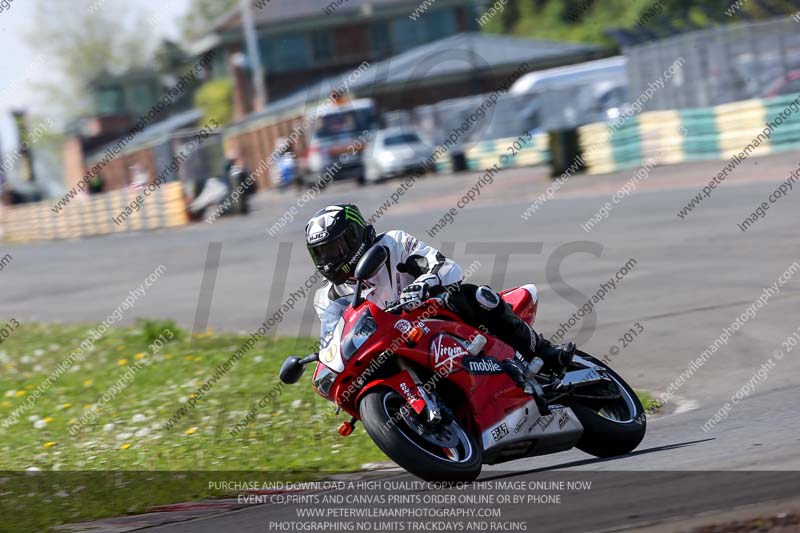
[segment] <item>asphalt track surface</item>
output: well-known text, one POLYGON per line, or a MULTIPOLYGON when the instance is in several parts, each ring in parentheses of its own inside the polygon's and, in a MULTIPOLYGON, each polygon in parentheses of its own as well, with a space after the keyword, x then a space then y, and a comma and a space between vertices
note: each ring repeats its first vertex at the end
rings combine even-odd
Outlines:
MULTIPOLYGON (((683 220, 676 214, 719 170, 720 162, 658 167, 589 234, 580 228, 630 177, 631 171, 603 177, 574 177, 526 222, 519 216, 549 185, 542 168, 504 171, 434 239, 425 233, 478 179, 481 175, 432 176, 418 182, 377 224, 379 231, 400 227, 449 252, 463 265, 481 261, 472 280, 504 287, 534 281, 542 296, 537 327, 549 335, 632 258, 637 263, 590 315, 567 333, 588 352, 604 356, 637 321, 645 331, 613 357, 612 366, 636 387, 661 393, 707 348, 800 257, 797 234, 798 190, 771 206, 766 216, 744 234, 737 226, 799 165, 797 153, 767 158, 752 158, 683 220), (509 257, 506 276, 495 262, 496 254, 508 248, 531 251, 509 257)), ((664 416, 651 421, 647 437, 634 455, 599 462, 578 451, 518 461, 484 470, 484 479, 497 474, 530 481, 550 472, 603 472, 606 491, 556 506, 516 506, 502 515, 504 520, 535 518, 538 531, 605 531, 798 496, 800 484, 776 477, 779 471, 800 471, 800 367, 798 353, 781 346, 800 326, 798 310, 799 271, 704 364, 674 390, 664 416), (702 426, 749 381, 754 389, 731 409, 726 419, 705 432, 702 426), (744 481, 727 482, 712 471, 771 471, 744 481), (778 351, 787 352, 757 382, 752 376, 778 351), (710 473, 692 478, 689 471, 710 473)), ((185 326, 254 331, 312 272, 302 242, 304 219, 325 204, 349 200, 370 214, 402 183, 394 181, 366 188, 338 182, 302 208, 296 220, 271 239, 265 232, 299 196, 292 191, 259 195, 251 218, 230 218, 171 231, 5 248, 15 259, 0 273, 1 313, 21 320, 87 322, 103 320, 160 263, 168 271, 125 318, 125 323, 140 315, 173 318, 185 326), (223 243, 211 305, 204 307, 200 289, 210 243, 223 243)), ((297 515, 289 506, 259 505, 209 518, 153 529, 157 531, 265 531, 269 520, 297 515)), ((313 334, 315 326, 309 306, 297 306, 276 329, 280 335, 313 334)))

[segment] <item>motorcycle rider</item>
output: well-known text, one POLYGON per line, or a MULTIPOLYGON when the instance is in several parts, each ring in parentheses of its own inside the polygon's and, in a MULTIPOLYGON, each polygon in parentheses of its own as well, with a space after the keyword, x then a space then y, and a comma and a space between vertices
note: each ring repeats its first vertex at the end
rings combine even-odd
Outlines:
POLYGON ((416 307, 430 297, 441 297, 447 306, 468 324, 493 334, 514 348, 527 363, 537 357, 543 359, 545 371, 560 372, 570 364, 575 351, 574 342, 555 347, 515 314, 507 303, 492 288, 463 282, 463 271, 458 265, 435 249, 402 230, 395 230, 377 235, 372 225, 367 224, 359 209, 353 204, 339 204, 326 207, 315 214, 306 225, 306 245, 316 268, 329 282, 315 294, 314 305, 320 320, 332 300, 353 294, 355 281, 352 274, 358 261, 368 249, 375 245, 386 247, 389 262, 375 276, 363 282, 365 298, 383 308, 399 302, 408 309, 416 307))

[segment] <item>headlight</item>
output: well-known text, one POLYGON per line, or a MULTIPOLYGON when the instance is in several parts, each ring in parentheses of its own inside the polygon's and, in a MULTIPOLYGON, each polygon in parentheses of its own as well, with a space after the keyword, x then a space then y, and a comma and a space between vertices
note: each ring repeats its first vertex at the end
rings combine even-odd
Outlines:
POLYGON ((327 397, 329 396, 331 387, 335 380, 338 374, 334 372, 325 366, 320 366, 319 372, 318 372, 313 381, 314 386, 323 396, 327 397))
POLYGON ((395 159, 395 157, 393 153, 389 152, 383 152, 379 154, 378 158, 380 162, 385 164, 392 163, 395 159))
POLYGON ((355 324, 342 341, 342 356, 345 361, 349 360, 356 352, 377 330, 377 325, 369 309, 366 309, 358 318, 355 324))

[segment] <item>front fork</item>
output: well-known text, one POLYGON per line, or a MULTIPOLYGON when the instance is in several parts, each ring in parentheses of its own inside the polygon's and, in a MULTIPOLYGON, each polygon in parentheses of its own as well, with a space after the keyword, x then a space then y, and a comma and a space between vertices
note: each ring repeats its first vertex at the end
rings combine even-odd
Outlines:
POLYGON ((417 401, 416 405, 420 407, 419 410, 412 401, 418 400, 404 390, 402 391, 407 401, 412 407, 418 415, 427 410, 427 421, 432 424, 436 424, 442 421, 442 414, 436 402, 430 396, 426 390, 422 381, 416 373, 402 358, 398 358, 397 362, 400 369, 408 374, 415 386, 418 395, 422 402, 417 401))

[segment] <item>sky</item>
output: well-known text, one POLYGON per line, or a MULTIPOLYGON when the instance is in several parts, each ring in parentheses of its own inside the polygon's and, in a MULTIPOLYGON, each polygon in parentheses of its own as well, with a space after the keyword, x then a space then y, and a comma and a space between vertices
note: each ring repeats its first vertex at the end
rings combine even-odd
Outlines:
MULTIPOLYGON (((24 108, 46 115, 46 109, 39 109, 30 107, 36 100, 31 93, 31 81, 47 79, 47 72, 42 62, 37 60, 40 56, 36 50, 29 47, 23 36, 36 23, 33 19, 34 5, 33 0, 0 0, 0 50, 2 54, 0 62, 0 145, 6 154, 15 149, 17 141, 10 110, 17 108, 24 108)), ((159 37, 163 36, 175 38, 178 36, 178 21, 188 8, 189 0, 104 0, 103 9, 113 9, 115 4, 137 6, 153 16, 151 20, 155 21, 155 32, 159 37)), ((70 2, 73 0, 57 0, 70 2)))

